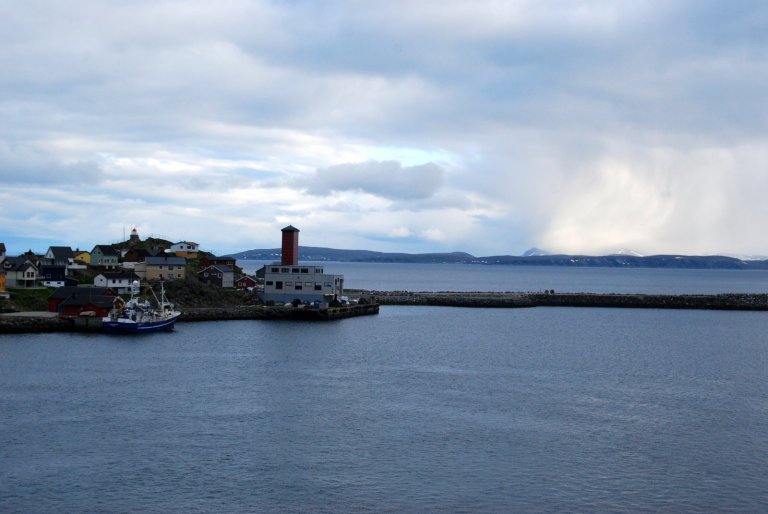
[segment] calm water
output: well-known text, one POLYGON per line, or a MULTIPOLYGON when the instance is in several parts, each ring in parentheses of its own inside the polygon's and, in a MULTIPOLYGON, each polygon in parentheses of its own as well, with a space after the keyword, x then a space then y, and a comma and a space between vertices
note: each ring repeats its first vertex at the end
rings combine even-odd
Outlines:
MULTIPOLYGON (((419 264, 341 263, 328 262, 322 263, 326 272, 345 275, 345 287, 353 289, 429 291, 538 291, 553 289, 562 292, 689 294, 711 294, 729 292, 768 293, 768 271, 660 269, 624 268, 599 268, 479 265, 445 264, 441 265, 419 264)), ((244 261, 237 262, 246 272, 253 272, 268 261, 244 261)))
POLYGON ((765 512, 768 508, 768 318, 766 313, 558 308, 481 309, 385 306, 377 316, 323 323, 241 321, 179 324, 175 332, 138 338, 75 334, 0 336, 0 512, 503 512, 582 511, 765 512))

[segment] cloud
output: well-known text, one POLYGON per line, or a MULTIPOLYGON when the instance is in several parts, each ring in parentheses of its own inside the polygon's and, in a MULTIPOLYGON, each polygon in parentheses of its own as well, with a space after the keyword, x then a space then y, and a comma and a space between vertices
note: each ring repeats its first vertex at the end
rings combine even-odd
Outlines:
POLYGON ((552 0, 406 2, 220 1, 139 0, 128 4, 87 0, 71 5, 45 0, 33 3, 5 2, 0 20, 0 175, 3 181, 0 214, 4 238, 32 234, 67 241, 109 242, 120 237, 122 225, 136 224, 173 239, 188 238, 221 252, 275 244, 275 232, 290 222, 317 245, 396 250, 463 250, 478 254, 520 253, 530 246, 595 253, 616 246, 643 251, 765 253, 768 237, 755 221, 765 217, 765 150, 768 146, 768 56, 767 7, 759 2, 663 1, 629 2, 552 0))
POLYGON ((313 195, 327 195, 333 192, 348 191, 359 191, 394 200, 412 200, 428 198, 434 195, 443 184, 444 169, 433 163, 403 167, 399 162, 391 161, 366 161, 368 162, 340 164, 318 169, 315 176, 306 181, 307 190, 313 195))

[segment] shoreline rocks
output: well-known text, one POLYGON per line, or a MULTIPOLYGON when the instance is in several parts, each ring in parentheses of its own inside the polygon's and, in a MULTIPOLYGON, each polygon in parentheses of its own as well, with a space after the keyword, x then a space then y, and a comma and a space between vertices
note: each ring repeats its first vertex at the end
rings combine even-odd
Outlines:
POLYGON ((535 307, 539 306, 580 307, 647 308, 764 311, 768 310, 768 294, 748 294, 732 293, 708 295, 669 295, 647 294, 595 293, 556 293, 480 292, 420 292, 398 291, 358 291, 373 298, 380 305, 429 305, 486 308, 535 307))

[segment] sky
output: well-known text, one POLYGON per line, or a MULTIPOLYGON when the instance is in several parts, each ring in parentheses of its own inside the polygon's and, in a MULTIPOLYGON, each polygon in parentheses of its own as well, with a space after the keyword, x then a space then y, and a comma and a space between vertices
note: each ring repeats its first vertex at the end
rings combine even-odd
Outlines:
POLYGON ((300 229, 300 245, 415 253, 465 251, 477 256, 518 255, 534 246, 552 252, 601 255, 627 249, 642 253, 768 255, 768 3, 758 0, 513 0, 369 1, 123 0, 0 0, 0 238, 11 255, 59 244, 83 249, 124 240, 134 226, 142 236, 194 242, 217 255, 280 245, 280 229, 290 224, 300 229))

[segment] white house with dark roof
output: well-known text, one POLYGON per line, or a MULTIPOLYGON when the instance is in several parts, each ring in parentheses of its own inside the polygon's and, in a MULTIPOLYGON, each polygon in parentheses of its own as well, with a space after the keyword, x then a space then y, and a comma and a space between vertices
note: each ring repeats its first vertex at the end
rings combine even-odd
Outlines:
POLYGON ((29 288, 38 286, 39 272, 38 267, 26 256, 8 257, 2 262, 2 267, 6 275, 6 286, 10 288, 29 288))
POLYGON ((174 244, 170 246, 170 251, 180 257, 192 258, 196 257, 199 251, 199 244, 192 242, 182 241, 174 244))
POLYGON ((130 293, 131 284, 135 281, 140 281, 139 276, 132 272, 102 272, 94 277, 94 286, 109 288, 118 294, 130 293))

